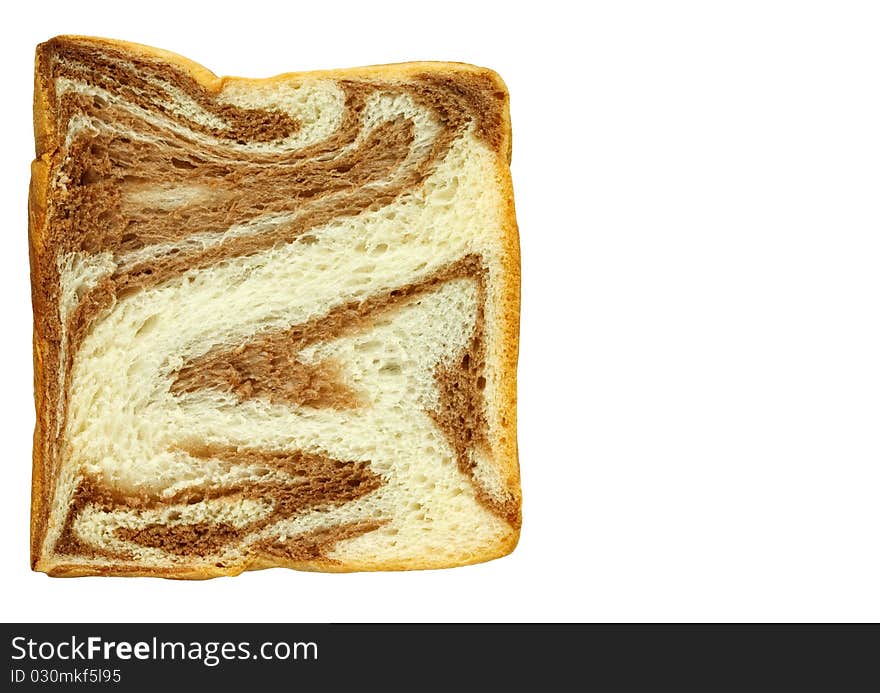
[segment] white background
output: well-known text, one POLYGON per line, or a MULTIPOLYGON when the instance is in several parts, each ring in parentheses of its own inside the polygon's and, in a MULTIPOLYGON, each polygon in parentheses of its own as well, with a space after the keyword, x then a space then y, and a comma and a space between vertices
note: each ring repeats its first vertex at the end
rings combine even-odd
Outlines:
POLYGON ((231 3, 24 2, 7 5, 2 31, 3 106, 1 295, 3 302, 2 455, 2 610, 5 620, 480 621, 880 620, 880 16, 871 3, 825 2, 458 2, 241 2, 231 3), (328 575, 272 570, 198 583, 142 579, 52 579, 28 570, 28 514, 33 413, 26 210, 28 166, 33 153, 30 105, 34 44, 60 33, 102 35, 155 45, 183 53, 221 74, 267 76, 277 72, 423 59, 459 60, 493 67, 511 90, 514 131, 513 171, 522 245, 523 281, 519 435, 525 504, 522 540, 514 555, 481 566, 423 573, 328 575))

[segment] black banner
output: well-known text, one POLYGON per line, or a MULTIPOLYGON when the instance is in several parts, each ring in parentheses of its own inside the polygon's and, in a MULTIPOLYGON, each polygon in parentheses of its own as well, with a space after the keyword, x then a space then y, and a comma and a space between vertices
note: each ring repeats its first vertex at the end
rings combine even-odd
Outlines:
POLYGON ((448 685, 464 691, 480 686, 521 688, 528 681, 541 681, 541 690, 566 690, 604 681, 603 690, 629 690, 644 683, 715 686, 722 684, 749 685, 749 689, 788 688, 796 681, 850 691, 876 685, 874 662, 880 643, 880 629, 873 626, 745 626, 408 624, 388 625, 270 624, 4 624, 7 669, 2 690, 52 689, 125 691, 163 688, 172 691, 191 686, 215 686, 222 690, 270 683, 288 691, 307 684, 333 691, 346 684, 380 686, 385 690, 429 690, 448 685))

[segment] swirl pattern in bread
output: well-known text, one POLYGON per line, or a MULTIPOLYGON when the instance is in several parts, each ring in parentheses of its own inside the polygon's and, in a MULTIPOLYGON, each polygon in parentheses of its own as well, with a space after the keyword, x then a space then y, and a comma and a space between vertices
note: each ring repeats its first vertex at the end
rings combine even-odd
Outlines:
POLYGON ((37 412, 34 453, 32 560, 35 568, 55 575, 147 575, 200 578, 274 566, 333 571, 445 567, 487 560, 512 551, 520 530, 520 498, 515 429, 515 378, 518 321, 519 257, 509 172, 510 134, 506 88, 494 72, 462 64, 420 63, 288 75, 262 80, 217 77, 194 63, 160 50, 104 39, 59 36, 37 49, 35 105, 37 156, 32 168, 30 222, 37 412))

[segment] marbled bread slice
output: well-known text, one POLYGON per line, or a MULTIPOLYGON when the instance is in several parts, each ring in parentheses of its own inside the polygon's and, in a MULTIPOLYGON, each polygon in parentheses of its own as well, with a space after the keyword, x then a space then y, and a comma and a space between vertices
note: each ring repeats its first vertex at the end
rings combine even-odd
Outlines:
POLYGON ((519 254, 509 170, 510 136, 507 90, 495 72, 463 64, 426 62, 284 75, 269 79, 218 78, 203 67, 165 51, 106 39, 58 36, 37 48, 35 102, 36 159, 33 165, 29 207, 37 407, 32 514, 32 564, 51 575, 147 575, 197 579, 275 566, 324 571, 438 568, 504 556, 515 547, 521 525, 515 399, 519 296, 519 254))

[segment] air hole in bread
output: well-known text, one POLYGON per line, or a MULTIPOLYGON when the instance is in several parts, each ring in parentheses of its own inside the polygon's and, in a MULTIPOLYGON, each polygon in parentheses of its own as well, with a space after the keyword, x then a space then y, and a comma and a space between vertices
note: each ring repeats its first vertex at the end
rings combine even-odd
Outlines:
POLYGON ((197 165, 192 162, 187 160, 174 157, 171 159, 171 163, 174 168, 188 170, 192 170, 197 168, 197 165))
POLYGON ((83 172, 80 178, 80 184, 85 186, 92 185, 102 180, 103 176, 97 169, 88 166, 83 172))

